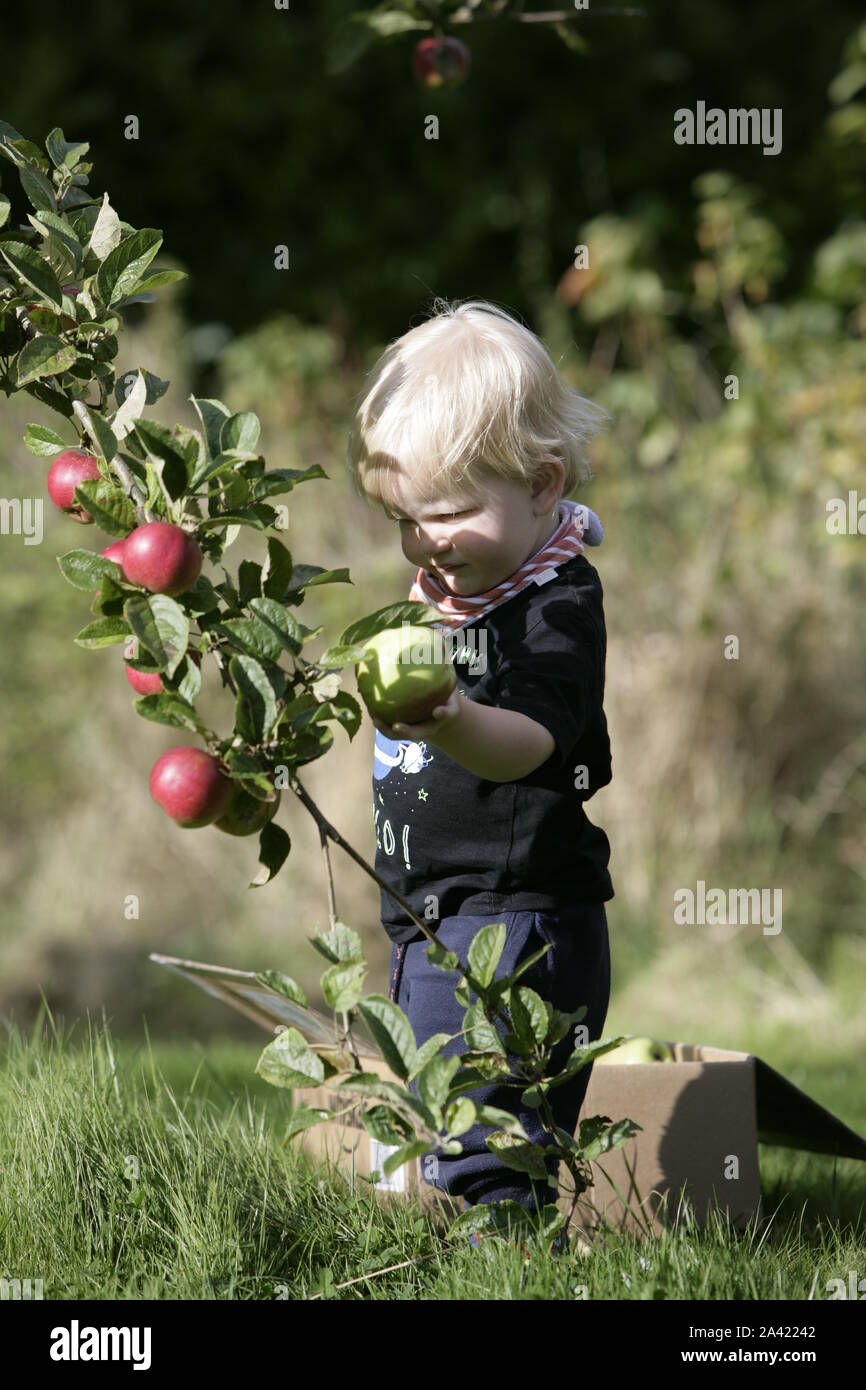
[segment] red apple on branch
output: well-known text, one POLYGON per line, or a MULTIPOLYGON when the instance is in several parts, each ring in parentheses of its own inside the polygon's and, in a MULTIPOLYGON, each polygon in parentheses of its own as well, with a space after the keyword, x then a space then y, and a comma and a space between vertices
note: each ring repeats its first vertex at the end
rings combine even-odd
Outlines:
POLYGON ((221 771, 219 759, 194 746, 176 746, 157 758, 150 775, 150 791, 153 798, 181 828, 199 828, 210 824, 224 813, 234 790, 233 781, 221 771))
POLYGON ((175 596, 190 588, 198 578, 202 565, 202 553, 195 539, 181 528, 168 522, 158 521, 144 524, 133 530, 124 542, 122 566, 127 581, 141 586, 152 592, 175 596))
POLYGON ((423 85, 430 88, 461 85, 469 73, 471 58, 470 50, 462 41, 453 37, 432 38, 423 38, 417 45, 413 53, 412 67, 415 78, 423 85))
POLYGON ((118 540, 101 551, 101 556, 108 559, 118 565, 122 567, 122 560, 125 540, 118 540))
MULTIPOLYGON (((125 662, 125 673, 130 684, 138 694, 145 695, 163 693, 164 687, 159 672, 147 672, 139 671, 125 662)), ((191 649, 186 653, 198 667, 201 663, 201 658, 198 652, 191 649)))
POLYGON ((95 456, 80 449, 67 449, 59 453, 52 464, 47 477, 47 487, 51 499, 57 507, 82 524, 92 524, 92 518, 75 498, 75 489, 83 481, 97 481, 101 477, 95 456))

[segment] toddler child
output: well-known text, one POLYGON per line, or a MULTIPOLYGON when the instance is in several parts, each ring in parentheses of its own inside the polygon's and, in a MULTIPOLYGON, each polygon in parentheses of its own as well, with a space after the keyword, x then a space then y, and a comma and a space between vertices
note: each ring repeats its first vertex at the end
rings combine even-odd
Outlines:
MULTIPOLYGON (((593 474, 581 450, 607 414, 564 383, 541 341, 507 312, 479 300, 454 305, 438 300, 432 317, 390 344, 363 384, 350 434, 348 464, 357 490, 398 522, 404 556, 418 569, 409 596, 436 607, 459 680, 454 693, 421 724, 376 724, 373 782, 377 872, 464 962, 473 936, 485 924, 505 922, 507 939, 495 976, 499 978, 546 944, 552 947, 519 981, 564 1012, 588 1006, 583 1022, 590 1041, 601 1037, 610 997, 610 958, 605 903, 613 897, 607 836, 585 814, 584 803, 611 779, 611 752, 603 704, 606 645, 602 584, 583 549, 602 540, 600 519, 564 496, 593 474)), ((384 889, 380 916, 391 941, 390 996, 408 1016, 419 1046, 434 1033, 458 1034, 464 1012, 453 996, 460 977, 434 968, 425 957, 430 942, 384 889)), ((425 1180, 468 1205, 512 1198, 532 1211, 556 1198, 552 1188, 504 1165, 484 1144, 491 1127, 477 1124, 461 1137, 462 1153, 422 1164, 425 1180)), ((549 1146, 536 1110, 520 1105, 520 1089, 491 1081, 469 1093, 473 1100, 517 1113, 531 1141, 549 1146)), ((592 1068, 548 1093, 557 1124, 573 1134, 592 1068)), ((570 1032, 553 1051, 557 1071, 576 1045, 570 1032)), ((457 1035, 443 1050, 446 1056, 468 1050, 457 1035)))

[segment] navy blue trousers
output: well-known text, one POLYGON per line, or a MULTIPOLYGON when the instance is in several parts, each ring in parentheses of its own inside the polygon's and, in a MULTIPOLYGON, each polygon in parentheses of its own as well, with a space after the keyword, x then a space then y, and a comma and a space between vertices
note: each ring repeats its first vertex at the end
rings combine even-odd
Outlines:
MULTIPOLYGON (((436 938, 443 947, 456 951, 465 963, 472 938, 484 924, 506 922, 506 943, 495 973, 499 979, 547 943, 552 949, 520 977, 519 984, 528 986, 563 1013, 587 1005, 583 1021, 591 1042, 601 1037, 610 999, 610 953, 605 905, 578 904, 548 912, 517 911, 488 915, 460 915, 443 918, 436 929, 436 938)), ((494 1127, 476 1124, 459 1138, 464 1152, 451 1157, 436 1149, 420 1163, 425 1181, 453 1197, 462 1197, 467 1205, 510 1199, 532 1210, 556 1200, 554 1188, 504 1165, 485 1145, 494 1127)), ((435 968, 425 958, 429 942, 420 932, 410 943, 392 943, 389 977, 389 997, 408 1015, 418 1046, 436 1032, 458 1033, 464 1012, 453 996, 461 976, 435 968)), ((517 1115, 531 1141, 548 1148, 552 1141, 541 1127, 539 1112, 520 1104, 520 1088, 494 1080, 467 1093, 476 1103, 496 1106, 517 1115)), ((590 1079, 591 1066, 580 1071, 569 1082, 548 1092, 556 1123, 573 1134, 590 1079)), ((553 1051, 553 1070, 559 1072, 576 1045, 573 1027, 553 1051)), ((457 1036, 442 1049, 446 1057, 468 1050, 465 1040, 457 1036)), ((557 1177, 558 1164, 551 1158, 548 1172, 557 1177)), ((504 1038, 506 1026, 498 1020, 497 1030, 504 1038)))

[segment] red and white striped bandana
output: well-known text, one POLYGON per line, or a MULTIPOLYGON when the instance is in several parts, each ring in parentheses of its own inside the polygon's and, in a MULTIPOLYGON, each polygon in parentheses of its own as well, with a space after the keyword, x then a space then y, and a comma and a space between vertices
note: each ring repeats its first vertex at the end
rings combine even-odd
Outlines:
POLYGON ((558 566, 584 551, 586 544, 599 545, 603 537, 603 527, 597 515, 587 506, 562 498, 558 505, 560 524, 545 544, 512 574, 488 591, 469 596, 456 595, 448 591, 431 571, 418 569, 408 599, 426 603, 439 610, 442 619, 431 626, 440 630, 453 630, 461 627, 471 620, 477 620, 533 582, 542 584, 555 577, 558 566))

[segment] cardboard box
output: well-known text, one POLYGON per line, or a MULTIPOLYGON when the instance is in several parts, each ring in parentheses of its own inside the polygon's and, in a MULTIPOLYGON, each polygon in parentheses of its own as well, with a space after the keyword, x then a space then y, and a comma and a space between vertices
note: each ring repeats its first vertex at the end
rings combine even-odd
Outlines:
POLYGON ((641 1133, 593 1165, 596 1185, 583 1194, 571 1226, 589 1232, 607 1228, 643 1233, 674 1224, 681 1193, 690 1199, 698 1225, 705 1225, 716 1201, 735 1226, 743 1227, 751 1216, 763 1216, 757 1142, 866 1160, 866 1141, 759 1058, 749 1053, 673 1041, 674 1062, 608 1064, 594 1067, 581 1114, 585 1117, 602 1113, 615 1120, 627 1116, 643 1127, 641 1133))
MULTIPOLYGON (((755 1055, 710 1046, 673 1042, 674 1062, 604 1064, 594 1066, 580 1118, 598 1115, 631 1119, 642 1128, 634 1138, 593 1164, 596 1184, 581 1195, 568 1228, 578 1236, 608 1229, 644 1234, 674 1223, 681 1194, 689 1199, 698 1225, 705 1225, 715 1204, 740 1228, 753 1216, 762 1216, 757 1142, 866 1160, 866 1141, 755 1055)), ((327 1051, 334 1041, 333 1021, 327 1016, 294 1004, 260 981, 256 974, 153 954, 150 958, 182 975, 263 1027, 271 1036, 287 1025, 299 1027, 315 1050, 327 1051)), ((391 1149, 378 1144, 361 1126, 357 1109, 339 1119, 314 1126, 298 1139, 311 1160, 326 1160, 360 1190, 371 1190, 363 1180, 381 1169, 391 1149)), ((451 1201, 424 1179, 421 1160, 414 1160, 389 1178, 380 1177, 373 1187, 382 1200, 416 1198, 426 1210, 455 1215, 463 1208, 461 1200, 451 1201)), ((387 1079, 395 1079, 377 1048, 365 1038, 352 1037, 364 1067, 387 1079)), ((343 1110, 346 1100, 331 1086, 297 1092, 308 1105, 343 1110)), ((564 1212, 571 1207, 564 1167, 558 1202, 564 1212)))

